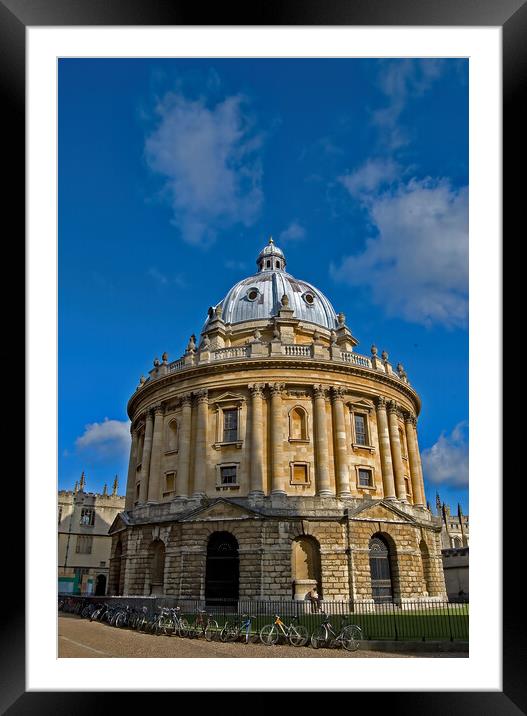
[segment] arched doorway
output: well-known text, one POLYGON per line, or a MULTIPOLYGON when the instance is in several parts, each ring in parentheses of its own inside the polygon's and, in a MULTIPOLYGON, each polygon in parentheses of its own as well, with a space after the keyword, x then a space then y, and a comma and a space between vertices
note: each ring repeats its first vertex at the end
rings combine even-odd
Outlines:
POLYGON ((371 578, 372 597, 375 603, 393 602, 393 597, 392 571, 390 563, 390 549, 388 543, 380 534, 373 536, 369 542, 369 558, 371 578))
POLYGON ((205 598, 207 602, 221 601, 236 602, 239 596, 239 560, 238 543, 235 537, 227 532, 216 532, 211 535, 207 548, 207 553, 205 583, 205 598))
POLYGON ((103 574, 98 574, 96 580, 95 595, 100 596, 105 595, 106 591, 106 576, 103 574))
POLYGON ((162 595, 164 592, 164 580, 165 558, 165 545, 161 540, 157 539, 152 542, 150 549, 150 595, 162 595))

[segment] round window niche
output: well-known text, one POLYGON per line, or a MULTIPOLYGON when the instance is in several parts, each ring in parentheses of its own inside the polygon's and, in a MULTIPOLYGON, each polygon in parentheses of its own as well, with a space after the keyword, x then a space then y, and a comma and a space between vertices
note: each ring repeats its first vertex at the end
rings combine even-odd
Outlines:
POLYGON ((303 297, 305 301, 308 305, 313 305, 315 299, 313 293, 309 292, 306 292, 303 296, 303 297))
POLYGON ((247 292, 247 296, 248 300, 253 301, 254 301, 258 298, 259 294, 259 290, 257 288, 253 287, 249 288, 247 292))

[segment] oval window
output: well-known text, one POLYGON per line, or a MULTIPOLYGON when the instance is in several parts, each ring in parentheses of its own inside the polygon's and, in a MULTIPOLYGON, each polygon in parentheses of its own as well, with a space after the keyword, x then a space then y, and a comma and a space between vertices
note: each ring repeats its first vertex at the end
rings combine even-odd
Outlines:
POLYGON ((257 288, 250 288, 247 292, 247 298, 251 301, 252 301, 256 300, 259 294, 259 292, 257 288))
POLYGON ((312 305, 314 302, 314 296, 313 294, 308 292, 303 295, 304 299, 307 304, 312 305))

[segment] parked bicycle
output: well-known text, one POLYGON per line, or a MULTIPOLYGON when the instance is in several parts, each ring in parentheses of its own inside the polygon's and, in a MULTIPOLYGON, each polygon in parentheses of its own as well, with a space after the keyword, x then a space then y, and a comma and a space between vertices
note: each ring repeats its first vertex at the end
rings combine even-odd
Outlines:
POLYGON ((260 631, 260 639, 263 644, 268 645, 275 645, 281 637, 294 646, 304 646, 309 641, 309 633, 307 629, 304 625, 294 623, 299 619, 296 616, 292 617, 290 624, 286 626, 279 615, 275 615, 275 620, 272 624, 268 624, 262 627, 260 631))
POLYGON ((336 633, 329 619, 328 615, 324 612, 322 615, 322 622, 319 627, 315 630, 311 636, 311 645, 317 649, 323 647, 336 647, 340 645, 348 651, 356 651, 359 647, 363 637, 361 628, 356 625, 347 625, 344 618, 342 619, 340 629, 338 633, 336 633))
POLYGON ((227 620, 224 625, 221 631, 220 636, 221 641, 226 642, 232 642, 236 641, 242 636, 244 643, 248 643, 253 639, 252 628, 252 623, 257 617, 246 614, 243 614, 239 622, 231 621, 227 620))
POLYGON ((214 619, 212 614, 207 614, 206 610, 198 610, 195 620, 188 630, 188 636, 191 638, 196 638, 204 635, 207 641, 211 641, 217 637, 220 633, 220 629, 216 620, 214 619))

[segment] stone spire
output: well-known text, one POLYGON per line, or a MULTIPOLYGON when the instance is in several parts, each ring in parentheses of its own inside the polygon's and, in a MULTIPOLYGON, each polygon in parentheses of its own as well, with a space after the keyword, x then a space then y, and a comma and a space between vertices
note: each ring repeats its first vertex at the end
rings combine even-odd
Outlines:
POLYGON ((436 490, 436 506, 437 514, 440 515, 441 515, 442 511, 442 506, 440 497, 438 492, 436 490))
POLYGON ((118 483, 118 477, 116 474, 115 477, 113 484, 113 490, 112 495, 117 495, 118 483))
POLYGON ((80 491, 84 491, 86 480, 84 471, 83 470, 81 476, 80 480, 80 484, 79 487, 80 491))
POLYGON ((105 482, 103 489, 103 493, 102 491, 103 496, 107 496, 108 494, 107 485, 105 482))

